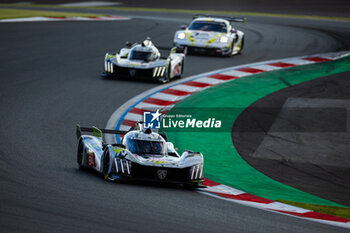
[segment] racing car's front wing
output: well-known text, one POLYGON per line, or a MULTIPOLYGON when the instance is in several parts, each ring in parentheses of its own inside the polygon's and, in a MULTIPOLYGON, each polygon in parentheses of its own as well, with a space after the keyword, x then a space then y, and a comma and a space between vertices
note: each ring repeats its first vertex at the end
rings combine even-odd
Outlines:
POLYGON ((111 179, 121 179, 144 180, 174 183, 197 183, 203 180, 203 164, 198 164, 190 167, 180 168, 170 167, 148 166, 135 163, 125 159, 115 158, 114 163, 111 170, 111 179))
POLYGON ((178 45, 177 48, 178 51, 183 51, 187 50, 187 53, 190 54, 195 54, 212 55, 227 55, 230 53, 230 49, 225 47, 220 48, 212 47, 202 47, 183 45, 178 45))
POLYGON ((105 61, 105 70, 103 74, 103 76, 112 76, 120 78, 132 78, 145 79, 149 79, 151 78, 157 80, 167 75, 167 67, 165 66, 158 66, 150 68, 127 67, 119 66, 110 61, 105 61))

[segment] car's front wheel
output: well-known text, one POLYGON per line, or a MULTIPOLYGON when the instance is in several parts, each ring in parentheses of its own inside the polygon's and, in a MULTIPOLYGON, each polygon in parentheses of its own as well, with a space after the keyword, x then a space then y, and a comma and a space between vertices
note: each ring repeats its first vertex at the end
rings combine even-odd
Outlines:
POLYGON ((109 151, 107 150, 103 153, 102 160, 102 173, 105 179, 107 179, 110 177, 109 170, 110 172, 109 166, 110 168, 110 158, 109 151))
POLYGON ((225 56, 229 57, 233 56, 234 52, 234 43, 236 42, 232 41, 232 43, 230 47, 229 52, 225 55, 223 52, 223 56, 225 56))
POLYGON ((202 186, 202 182, 194 182, 189 184, 185 184, 182 186, 186 189, 193 190, 197 188, 202 186))
POLYGON ((241 54, 242 51, 244 46, 244 41, 245 37, 243 35, 241 42, 241 46, 239 51, 238 54, 241 54))
POLYGON ((84 147, 82 139, 79 142, 77 152, 77 162, 80 169, 84 168, 83 167, 83 153, 84 147))
POLYGON ((181 63, 181 73, 180 78, 182 76, 184 71, 185 60, 184 57, 181 63))
POLYGON ((159 82, 164 84, 169 82, 170 81, 171 65, 169 62, 168 68, 164 75, 165 76, 160 77, 158 80, 159 82))

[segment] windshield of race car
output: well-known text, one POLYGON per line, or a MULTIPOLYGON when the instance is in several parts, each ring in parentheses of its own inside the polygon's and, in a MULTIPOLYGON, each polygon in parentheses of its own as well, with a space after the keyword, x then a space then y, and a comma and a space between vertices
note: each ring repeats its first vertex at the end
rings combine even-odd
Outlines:
POLYGON ((134 139, 127 139, 127 146, 131 153, 137 154, 143 156, 141 155, 152 154, 161 155, 165 155, 166 150, 165 143, 160 141, 150 141, 134 139))
POLYGON ((130 54, 130 55, 129 59, 132 60, 139 60, 146 61, 146 62, 150 61, 152 56, 152 52, 138 51, 132 50, 130 54))
POLYGON ((210 31, 219 32, 227 32, 226 24, 222 22, 218 22, 202 21, 194 21, 189 27, 188 29, 191 30, 210 31))

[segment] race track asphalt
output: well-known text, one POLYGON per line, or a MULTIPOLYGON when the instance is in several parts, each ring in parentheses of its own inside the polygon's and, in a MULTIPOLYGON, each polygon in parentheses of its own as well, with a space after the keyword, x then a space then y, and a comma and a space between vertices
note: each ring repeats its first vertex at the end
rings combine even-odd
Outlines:
MULTIPOLYGON (((0 91, 0 156, 0 232, 7 232, 265 232, 347 232, 344 229, 251 208, 202 195, 179 187, 105 182, 97 173, 79 171, 76 162, 76 150, 75 125, 104 127, 112 112, 130 98, 159 84, 122 80, 107 80, 100 77, 105 51, 114 51, 123 46, 126 41, 140 41, 150 35, 155 44, 161 46, 170 46, 173 33, 182 24, 190 22, 190 15, 179 14, 122 12, 121 14, 139 17, 130 21, 110 22, 56 22, 0 24, 0 76, 1 80, 0 91)), ((246 33, 246 44, 242 55, 229 58, 190 56, 186 58, 185 76, 230 66, 266 60, 348 49, 350 44, 349 23, 339 22, 295 20, 251 17, 249 24, 237 26, 246 33)))

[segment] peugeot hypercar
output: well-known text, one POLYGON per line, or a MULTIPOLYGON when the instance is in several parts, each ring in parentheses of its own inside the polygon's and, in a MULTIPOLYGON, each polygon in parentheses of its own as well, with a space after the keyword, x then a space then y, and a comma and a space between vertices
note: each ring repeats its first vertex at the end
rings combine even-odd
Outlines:
POLYGON ((99 129, 95 127, 89 128, 77 126, 76 132, 78 140, 77 161, 80 168, 89 168, 95 170, 103 175, 105 179, 112 180, 134 180, 153 181, 182 184, 188 187, 195 187, 200 186, 203 180, 203 174, 204 164, 203 155, 199 152, 194 152, 186 150, 180 156, 176 151, 172 143, 168 142, 165 134, 159 134, 148 129, 143 128, 142 122, 132 127, 129 131, 123 131, 99 129), (120 144, 104 144, 102 133, 106 133, 124 135, 120 144), (92 132, 92 135, 82 135, 83 131, 88 132, 92 132))
POLYGON ((168 57, 162 57, 159 51, 149 38, 146 38, 141 44, 137 43, 131 44, 127 42, 126 47, 121 49, 119 53, 106 53, 105 57, 103 77, 138 78, 152 79, 154 80, 163 83, 169 82, 173 77, 179 77, 183 74, 185 54, 181 53, 177 53, 176 48, 172 48, 168 57))
POLYGON ((181 51, 191 53, 218 55, 230 56, 241 53, 244 45, 244 32, 234 29, 230 22, 238 22, 245 23, 247 18, 239 18, 208 15, 203 16, 195 15, 193 20, 189 26, 183 25, 180 30, 175 33, 173 44, 177 47, 177 51, 181 51))

